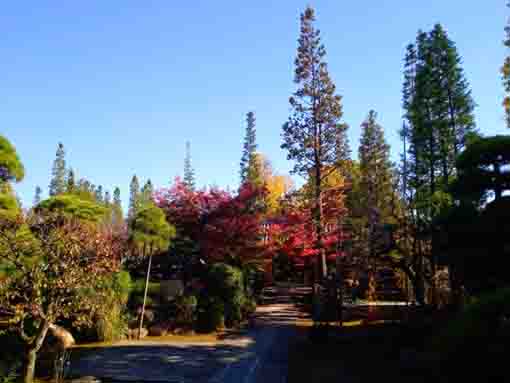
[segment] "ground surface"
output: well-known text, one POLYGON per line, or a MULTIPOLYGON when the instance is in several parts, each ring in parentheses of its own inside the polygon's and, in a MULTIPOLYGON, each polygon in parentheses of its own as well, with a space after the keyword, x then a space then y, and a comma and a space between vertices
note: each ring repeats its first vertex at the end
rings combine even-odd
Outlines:
POLYGON ((73 350, 71 360, 70 375, 75 377, 84 376, 96 376, 104 382, 144 382, 215 383, 282 383, 287 382, 288 369, 289 344, 295 341, 297 333, 296 322, 305 318, 293 303, 291 297, 304 292, 298 288, 282 288, 266 292, 268 296, 264 305, 258 308, 254 327, 240 334, 233 334, 218 342, 166 342, 146 342, 135 345, 127 344, 108 347, 90 347, 73 350))

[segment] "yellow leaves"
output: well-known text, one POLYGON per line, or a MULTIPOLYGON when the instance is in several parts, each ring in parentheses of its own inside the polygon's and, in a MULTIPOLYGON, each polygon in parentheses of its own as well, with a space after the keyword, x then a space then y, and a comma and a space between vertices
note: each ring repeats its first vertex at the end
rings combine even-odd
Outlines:
POLYGON ((267 196, 266 203, 269 213, 276 213, 280 205, 281 198, 285 196, 293 187, 293 183, 292 179, 288 176, 284 175, 271 175, 265 179, 265 185, 268 193, 267 196))

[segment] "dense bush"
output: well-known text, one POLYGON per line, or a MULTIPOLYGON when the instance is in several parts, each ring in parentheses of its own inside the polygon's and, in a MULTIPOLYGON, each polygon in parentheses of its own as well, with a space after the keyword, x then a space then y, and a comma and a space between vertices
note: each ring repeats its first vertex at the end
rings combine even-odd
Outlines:
POLYGON ((176 325, 181 327, 188 328, 192 328, 194 324, 196 319, 197 305, 197 298, 193 295, 180 295, 174 300, 175 308, 175 319, 176 325))
POLYGON ((208 296, 205 294, 199 298, 197 312, 197 330, 204 333, 215 331, 225 327, 225 305, 220 298, 208 296))
POLYGON ((237 325, 243 318, 243 307, 245 302, 244 283, 242 270, 223 263, 218 263, 213 265, 209 271, 207 279, 207 291, 210 296, 219 299, 224 305, 225 326, 229 327, 237 325))
POLYGON ((128 329, 128 315, 126 311, 126 306, 133 285, 129 273, 125 271, 121 271, 113 276, 110 280, 104 281, 109 287, 108 293, 103 297, 103 301, 96 320, 95 329, 97 340, 102 341, 114 341, 122 339, 126 337, 128 329))
POLYGON ((473 377, 478 373, 484 375, 483 381, 490 381, 489 376, 497 376, 507 370, 504 361, 506 357, 506 353, 510 346, 510 288, 505 288, 481 296, 470 304, 433 339, 429 347, 438 357, 441 362, 440 370, 446 374, 450 373, 454 375, 460 371, 473 377), (480 363, 484 365, 482 369, 480 363))

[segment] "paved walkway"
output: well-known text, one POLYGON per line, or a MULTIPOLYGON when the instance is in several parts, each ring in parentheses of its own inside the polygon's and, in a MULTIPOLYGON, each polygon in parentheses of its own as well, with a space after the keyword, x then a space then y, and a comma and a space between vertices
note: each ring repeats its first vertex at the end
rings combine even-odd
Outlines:
POLYGON ((294 324, 295 320, 302 315, 291 302, 291 296, 297 292, 292 289, 280 289, 267 292, 272 296, 267 299, 268 304, 257 308, 257 317, 254 328, 242 335, 238 335, 214 344, 170 344, 172 343, 115 346, 104 348, 73 350, 71 369, 71 376, 96 376, 104 382, 117 383, 125 382, 226 383, 286 383, 289 341, 294 338, 296 330, 294 324))

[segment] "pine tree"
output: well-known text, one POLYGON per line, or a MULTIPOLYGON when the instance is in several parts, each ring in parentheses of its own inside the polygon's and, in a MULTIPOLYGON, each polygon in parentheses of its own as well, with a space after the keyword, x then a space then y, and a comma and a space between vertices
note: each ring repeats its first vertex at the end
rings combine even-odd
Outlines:
POLYGON ((114 224, 118 224, 122 223, 123 213, 122 209, 121 194, 120 189, 119 187, 115 187, 113 194, 113 222, 114 224))
POLYGON ((406 142, 410 177, 409 185, 427 199, 437 191, 446 191, 452 177, 456 174, 455 163, 456 157, 465 147, 467 137, 476 131, 473 112, 475 105, 461 65, 461 60, 454 43, 450 40, 441 25, 436 25, 430 33, 419 31, 415 45, 410 45, 407 49, 403 101, 407 123, 403 138, 406 142))
POLYGON ((195 188, 195 179, 194 170, 191 163, 191 152, 190 143, 188 140, 186 143, 186 152, 184 164, 184 175, 183 179, 184 183, 189 190, 194 190, 195 188))
POLYGON ((33 205, 36 206, 41 202, 42 188, 41 190, 40 186, 36 186, 35 190, 35 194, 34 198, 33 205))
POLYGON ((104 195, 104 201, 103 201, 105 205, 110 205, 111 203, 111 196, 109 191, 106 191, 104 195))
POLYGON ((135 174, 132 178, 130 185, 130 198, 129 203, 128 218, 131 219, 135 215, 138 208, 140 197, 140 187, 138 179, 136 175, 135 174))
POLYGON ((301 28, 295 65, 295 76, 294 80, 298 88, 289 101, 293 112, 283 127, 283 143, 281 147, 287 150, 288 158, 295 161, 293 172, 309 177, 314 178, 312 215, 314 220, 318 258, 316 273, 316 278, 326 277, 327 272, 326 258, 323 241, 323 221, 322 204, 323 182, 332 168, 337 162, 337 138, 339 134, 339 130, 345 127, 340 121, 342 114, 341 97, 335 94, 336 89, 329 75, 325 59, 326 51, 321 42, 319 30, 314 27, 315 16, 312 8, 308 7, 301 16, 301 28))
POLYGON ((66 189, 65 183, 66 169, 65 156, 65 152, 63 144, 59 142, 56 153, 56 158, 54 161, 52 171, 52 178, 49 187, 49 192, 50 196, 58 195, 64 193, 66 189))
POLYGON ((361 135, 359 149, 359 159, 361 178, 360 186, 362 203, 368 213, 372 208, 377 210, 382 219, 390 215, 388 211, 392 197, 393 197, 392 166, 390 159, 390 148, 385 139, 383 129, 381 125, 377 123, 377 113, 371 109, 366 119, 361 126, 361 135))
POLYGON ((141 191, 141 202, 145 204, 146 203, 152 201, 152 198, 154 190, 151 180, 149 179, 142 188, 141 191))
POLYGON ((121 200, 121 194, 120 189, 119 187, 115 187, 113 194, 113 204, 121 209, 122 209, 121 200))
POLYGON ((100 204, 104 202, 103 189, 102 185, 100 185, 95 189, 95 193, 94 191, 96 202, 100 203, 100 204))
POLYGON ((68 172, 66 182, 66 193, 73 193, 76 191, 76 187, 75 176, 73 169, 71 167, 68 172))
POLYGON ((257 153, 253 153, 250 158, 247 168, 245 183, 248 183, 256 187, 262 187, 265 181, 263 172, 264 162, 263 164, 264 159, 261 155, 257 153))
POLYGON ((243 148, 243 151, 240 164, 240 169, 241 185, 245 182, 248 174, 248 170, 252 156, 254 155, 257 149, 256 138, 256 120, 254 112, 251 111, 246 114, 246 129, 243 148))

